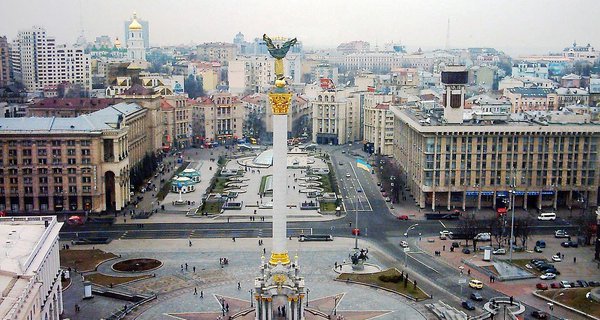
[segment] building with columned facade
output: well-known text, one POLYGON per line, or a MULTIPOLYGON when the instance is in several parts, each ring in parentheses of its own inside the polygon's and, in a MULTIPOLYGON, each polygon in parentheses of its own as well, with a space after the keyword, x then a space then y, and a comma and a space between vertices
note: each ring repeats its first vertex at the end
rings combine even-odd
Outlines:
POLYGON ((62 223, 58 223, 56 217, 44 216, 37 217, 22 217, 0 218, 0 241, 4 244, 0 249, 1 260, 0 265, 0 290, 2 294, 0 301, 0 318, 4 319, 25 320, 41 319, 50 320, 58 320, 63 312, 63 303, 61 279, 62 273, 60 268, 59 249, 59 233, 62 223))

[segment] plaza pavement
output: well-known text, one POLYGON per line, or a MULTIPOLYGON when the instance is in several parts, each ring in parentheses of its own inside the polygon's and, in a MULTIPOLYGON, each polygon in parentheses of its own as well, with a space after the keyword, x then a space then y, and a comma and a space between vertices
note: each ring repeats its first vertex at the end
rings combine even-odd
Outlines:
MULTIPOLYGON (((98 272, 118 276, 124 274, 113 272, 110 266, 121 259, 146 257, 159 259, 164 263, 162 267, 148 273, 154 273, 156 277, 118 286, 114 289, 142 293, 158 293, 157 299, 143 306, 127 318, 144 320, 155 319, 215 319, 221 309, 216 296, 222 296, 231 303, 231 312, 249 306, 250 290, 259 271, 260 259, 264 248, 269 255, 271 242, 265 238, 265 246, 258 246, 257 239, 238 239, 234 242, 230 239, 194 239, 190 248, 187 240, 117 240, 108 245, 95 245, 100 249, 122 255, 121 258, 99 265, 98 272), (218 260, 222 257, 229 258, 229 265, 221 267, 218 260), (194 288, 202 292, 204 298, 193 294, 194 288), (188 270, 181 270, 181 264, 188 264, 188 270), (176 318, 167 313, 180 313, 176 318), (241 289, 236 289, 239 281, 241 289)), ((326 314, 333 313, 334 296, 343 295, 337 306, 337 313, 347 319, 369 319, 373 317, 380 319, 435 319, 423 306, 429 301, 416 303, 389 292, 360 285, 333 281, 337 274, 333 270, 333 265, 347 260, 354 239, 337 238, 332 242, 299 242, 295 240, 288 240, 287 246, 291 256, 298 255, 302 274, 309 289, 309 306, 326 314)), ((82 300, 81 278, 76 277, 72 286, 63 293, 65 302, 65 317, 75 320, 84 319, 100 319, 123 307, 125 303, 98 296, 89 300, 82 300), (81 312, 74 313, 75 302, 81 306, 81 312)), ((360 246, 369 248, 369 252, 379 252, 370 243, 361 241, 360 246)), ((385 267, 373 253, 368 262, 385 267)))
MULTIPOLYGON (((539 309, 548 312, 547 302, 536 297, 532 293, 535 289, 535 285, 540 282, 548 284, 562 280, 574 281, 579 279, 600 281, 600 273, 598 269, 598 263, 592 260, 593 256, 593 246, 574 248, 562 248, 559 243, 565 239, 557 239, 551 236, 543 236, 534 235, 527 240, 530 248, 538 240, 545 240, 547 245, 542 253, 529 252, 513 253, 513 259, 523 259, 544 258, 550 261, 553 254, 560 252, 566 256, 562 262, 552 262, 562 274, 556 280, 548 281, 537 278, 520 280, 490 283, 488 275, 481 273, 475 269, 471 269, 470 278, 478 279, 488 286, 496 290, 539 309), (577 262, 573 264, 573 257, 577 257, 577 262)), ((436 242, 429 242, 423 237, 421 241, 415 240, 417 248, 436 258, 441 263, 445 263, 455 268, 459 273, 459 266, 463 266, 466 274, 469 267, 464 264, 463 260, 481 261, 483 257, 482 253, 475 255, 471 254, 467 255, 462 253, 460 248, 450 253, 452 239, 442 240, 437 237, 427 237, 434 238, 436 242), (435 257, 433 251, 441 251, 441 256, 435 257), (446 250, 442 250, 445 244, 446 250)), ((560 307, 554 309, 554 315, 574 320, 585 318, 575 313, 560 307)), ((502 256, 494 256, 495 258, 508 260, 509 254, 502 256)))

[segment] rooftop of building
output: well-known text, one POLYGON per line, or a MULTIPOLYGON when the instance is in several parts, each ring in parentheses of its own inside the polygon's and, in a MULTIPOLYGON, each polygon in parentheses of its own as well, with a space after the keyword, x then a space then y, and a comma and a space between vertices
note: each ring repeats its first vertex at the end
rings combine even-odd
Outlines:
POLYGON ((553 89, 545 88, 534 88, 536 87, 531 88, 515 87, 517 88, 512 88, 508 89, 510 93, 520 94, 524 96, 537 97, 542 97, 546 96, 554 91, 553 89))
POLYGON ((464 118, 464 122, 459 124, 446 123, 443 117, 443 108, 439 105, 430 109, 422 108, 420 104, 412 106, 391 106, 390 110, 398 117, 408 120, 409 125, 415 127, 419 126, 424 131, 436 131, 437 128, 451 128, 463 131, 470 131, 470 128, 494 128, 501 131, 504 129, 511 130, 517 130, 524 127, 536 127, 535 131, 544 128, 552 128, 556 130, 569 132, 573 130, 575 126, 579 127, 584 126, 591 126, 589 131, 600 132, 600 122, 593 119, 598 119, 600 109, 586 106, 579 106, 585 108, 590 112, 575 112, 571 109, 567 109, 560 111, 528 111, 508 114, 493 121, 484 121, 473 119, 469 113, 465 111, 464 118))
POLYGON ((588 95, 588 94, 587 90, 583 89, 573 88, 562 88, 562 87, 556 89, 556 93, 560 95, 588 95))
POLYGON ((122 100, 111 98, 46 98, 44 99, 37 100, 28 108, 37 109, 55 108, 60 109, 102 109, 118 103, 122 100))
POLYGON ((117 104, 94 112, 93 113, 72 118, 44 117, 16 118, 0 118, 0 133, 15 132, 38 132, 98 132, 104 130, 114 129, 118 127, 119 118, 126 117, 144 108, 134 103, 122 103, 117 104))

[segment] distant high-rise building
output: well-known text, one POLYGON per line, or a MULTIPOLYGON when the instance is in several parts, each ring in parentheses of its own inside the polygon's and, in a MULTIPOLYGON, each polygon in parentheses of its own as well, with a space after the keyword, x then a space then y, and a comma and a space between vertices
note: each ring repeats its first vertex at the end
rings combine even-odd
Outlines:
POLYGON ((144 48, 148 48, 150 47, 149 42, 149 25, 148 21, 137 19, 134 12, 134 17, 130 20, 124 22, 124 35, 125 35, 123 39, 124 43, 128 43, 129 38, 131 35, 129 28, 129 27, 133 22, 134 20, 138 21, 136 22, 141 25, 143 42, 143 46, 144 48))
POLYGON ((57 45, 54 37, 48 36, 45 29, 41 27, 36 26, 31 29, 19 32, 17 38, 13 43, 11 58, 13 63, 13 70, 15 79, 22 82, 27 90, 31 92, 36 91, 41 91, 44 87, 66 82, 80 85, 86 90, 91 90, 91 82, 90 59, 89 54, 84 53, 84 48, 61 45, 57 45))
POLYGON ((0 87, 6 86, 10 80, 10 70, 9 63, 10 57, 9 48, 6 36, 2 36, 4 37, 0 37, 0 87))
POLYGON ((144 30, 143 25, 138 22, 137 17, 134 11, 132 22, 129 24, 128 29, 127 48, 128 58, 133 61, 146 61, 143 33, 144 30))

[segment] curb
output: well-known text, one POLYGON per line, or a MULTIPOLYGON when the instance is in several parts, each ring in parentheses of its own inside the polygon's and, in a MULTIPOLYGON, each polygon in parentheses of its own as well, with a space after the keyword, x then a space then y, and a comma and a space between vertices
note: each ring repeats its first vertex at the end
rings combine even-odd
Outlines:
POLYGON ((587 318, 596 320, 600 320, 600 318, 595 317, 582 311, 569 306, 552 299, 544 296, 538 293, 538 291, 537 290, 532 292, 533 295, 537 297, 555 304, 560 306, 566 309, 574 312, 587 318))

